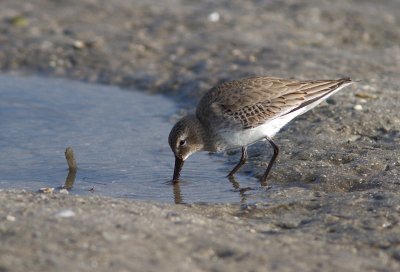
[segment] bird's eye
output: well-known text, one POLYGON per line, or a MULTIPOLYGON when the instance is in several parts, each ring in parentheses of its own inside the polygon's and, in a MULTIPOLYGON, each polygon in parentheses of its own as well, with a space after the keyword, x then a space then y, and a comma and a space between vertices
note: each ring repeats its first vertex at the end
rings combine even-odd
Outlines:
POLYGON ((186 140, 180 140, 179 145, 180 146, 184 146, 186 144, 186 140))

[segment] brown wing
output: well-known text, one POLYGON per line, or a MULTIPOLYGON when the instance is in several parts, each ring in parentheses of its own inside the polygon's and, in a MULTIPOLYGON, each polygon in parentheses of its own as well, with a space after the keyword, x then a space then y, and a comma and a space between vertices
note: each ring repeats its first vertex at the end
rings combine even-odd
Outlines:
POLYGON ((345 83, 350 83, 351 79, 305 81, 290 80, 267 77, 256 77, 241 80, 237 80, 218 85, 207 92, 198 105, 196 113, 199 118, 205 125, 218 127, 223 126, 228 126, 232 128, 243 129, 252 128, 262 124, 269 120, 299 109, 311 103, 323 98, 345 83), (211 122, 208 121, 222 119, 217 122, 211 122))

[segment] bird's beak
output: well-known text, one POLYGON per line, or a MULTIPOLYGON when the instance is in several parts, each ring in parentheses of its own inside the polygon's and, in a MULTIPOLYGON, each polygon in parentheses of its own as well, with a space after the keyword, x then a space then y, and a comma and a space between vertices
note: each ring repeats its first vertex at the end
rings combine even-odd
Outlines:
POLYGON ((173 183, 175 183, 179 181, 180 173, 184 163, 184 160, 176 156, 175 157, 175 165, 173 177, 173 183))

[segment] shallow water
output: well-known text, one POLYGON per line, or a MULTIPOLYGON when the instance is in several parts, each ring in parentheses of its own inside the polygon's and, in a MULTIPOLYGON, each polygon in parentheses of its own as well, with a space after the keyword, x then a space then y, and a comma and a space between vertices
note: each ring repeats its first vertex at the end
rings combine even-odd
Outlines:
POLYGON ((263 192, 267 189, 261 187, 255 178, 239 174, 240 187, 252 189, 239 189, 237 184, 228 180, 225 176, 234 165, 228 165, 223 155, 212 155, 201 153, 191 156, 184 165, 181 184, 173 186, 170 181, 172 176, 174 159, 167 142, 168 134, 173 124, 172 116, 179 110, 174 102, 162 96, 152 96, 133 91, 125 91, 115 87, 88 84, 60 79, 50 79, 35 77, 24 78, 8 76, 0 76, 0 188, 22 188, 35 191, 42 187, 59 187, 63 185, 68 174, 64 152, 66 147, 72 146, 78 166, 78 170, 74 184, 70 192, 76 194, 97 194, 118 197, 166 202, 242 202, 265 201, 263 192))

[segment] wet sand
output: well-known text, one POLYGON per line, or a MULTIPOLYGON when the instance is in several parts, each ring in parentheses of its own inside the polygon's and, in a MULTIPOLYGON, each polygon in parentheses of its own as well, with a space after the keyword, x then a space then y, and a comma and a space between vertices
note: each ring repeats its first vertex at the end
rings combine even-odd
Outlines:
POLYGON ((0 253, 0 268, 4 271, 93 271, 158 271, 162 269, 168 271, 378 271, 398 271, 400 256, 399 242, 400 232, 398 225, 399 220, 400 202, 397 194, 388 192, 356 192, 344 194, 328 193, 316 194, 303 189, 293 187, 271 196, 271 203, 247 206, 231 205, 177 205, 142 202, 101 197, 83 197, 58 194, 47 195, 15 191, 0 191, 1 208, 0 215, 1 244, 0 253))
MULTIPOLYGON (((271 182, 285 187, 279 192, 271 193, 269 203, 248 206, 237 204, 211 205, 172 205, 97 197, 83 197, 57 194, 47 195, 17 191, 0 191, 0 271, 53 270, 119 270, 218 271, 269 270, 292 271, 304 270, 345 271, 398 271, 400 264, 400 189, 400 114, 398 110, 400 79, 400 4, 397 0, 379 1, 237 1, 205 2, 168 0, 161 3, 157 1, 50 1, 40 0, 29 3, 7 0, 0 4, 0 69, 5 73, 55 76, 138 89, 151 93, 167 94, 177 100, 186 108, 191 108, 208 88, 221 81, 253 75, 283 76, 304 79, 350 77, 360 82, 336 94, 328 102, 293 122, 275 138, 282 152, 271 174, 271 182)), ((261 143, 249 148, 250 162, 245 169, 256 176, 261 175, 272 152, 261 143)), ((239 157, 238 153, 225 156, 233 165, 239 157)))

